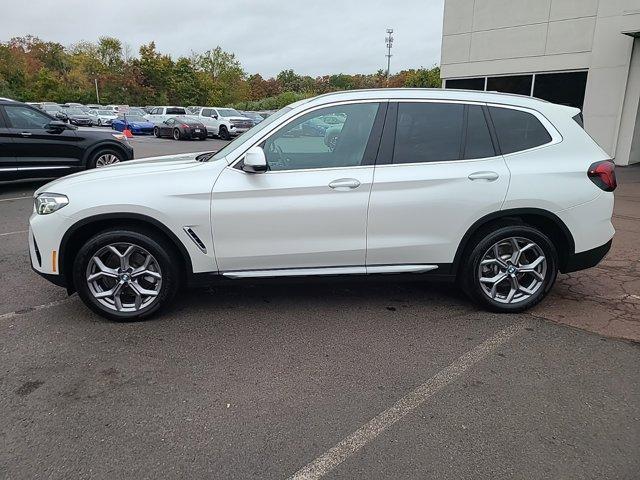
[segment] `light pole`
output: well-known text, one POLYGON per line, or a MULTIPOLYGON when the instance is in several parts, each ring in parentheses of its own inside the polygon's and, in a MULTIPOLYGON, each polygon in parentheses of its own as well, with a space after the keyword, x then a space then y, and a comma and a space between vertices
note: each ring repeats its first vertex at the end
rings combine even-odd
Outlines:
POLYGON ((387 50, 387 55, 386 53, 387 61, 387 86, 389 82, 390 72, 390 62, 392 54, 391 53, 391 49, 393 45, 394 37, 392 36, 393 32, 393 28, 388 28, 386 31, 387 35, 385 38, 387 50))
POLYGON ((100 104, 99 93, 98 89, 98 85, 97 78, 94 79, 95 85, 96 94, 97 104, 100 104))

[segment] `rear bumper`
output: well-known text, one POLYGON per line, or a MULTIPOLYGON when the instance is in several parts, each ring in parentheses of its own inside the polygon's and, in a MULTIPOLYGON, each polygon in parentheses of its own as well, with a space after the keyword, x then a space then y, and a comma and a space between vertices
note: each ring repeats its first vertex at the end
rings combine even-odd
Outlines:
POLYGON ((612 243, 612 239, 603 245, 583 252, 573 254, 569 256, 562 270, 563 273, 568 273, 586 269, 596 266, 606 255, 610 250, 612 243))

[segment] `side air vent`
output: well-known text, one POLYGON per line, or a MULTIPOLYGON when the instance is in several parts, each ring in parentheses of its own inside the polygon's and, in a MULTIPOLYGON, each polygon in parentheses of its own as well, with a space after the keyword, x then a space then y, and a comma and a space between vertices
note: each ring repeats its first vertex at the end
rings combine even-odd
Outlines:
POLYGON ((184 230, 191 239, 198 247, 202 252, 206 254, 207 252, 206 246, 193 230, 191 227, 183 227, 184 230))
POLYGON ((42 266, 42 258, 34 235, 33 238, 34 249, 37 261, 39 266, 42 266))

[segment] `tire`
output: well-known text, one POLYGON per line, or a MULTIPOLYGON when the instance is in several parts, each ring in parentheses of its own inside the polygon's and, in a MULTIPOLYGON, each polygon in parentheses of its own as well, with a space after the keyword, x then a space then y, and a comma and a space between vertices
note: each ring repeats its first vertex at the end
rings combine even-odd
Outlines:
POLYGON ((173 131, 173 139, 176 140, 181 140, 182 136, 180 130, 177 128, 176 127, 173 131))
POLYGON ((101 119, 98 119, 97 124, 97 126, 101 127, 102 125, 101 119))
POLYGON ((465 262, 461 267, 459 282, 469 297, 489 311, 505 313, 514 313, 526 310, 534 306, 542 300, 554 285, 558 271, 558 254, 555 245, 545 234, 534 228, 524 225, 506 226, 502 225, 476 235, 465 255, 465 262), (516 244, 521 253, 517 255, 516 244))
POLYGON ((92 311, 110 320, 121 321, 139 320, 152 316, 168 305, 174 297, 179 287, 180 271, 175 258, 175 251, 168 241, 149 231, 125 228, 100 232, 91 238, 81 247, 74 260, 72 273, 74 284, 81 299, 92 311), (115 248, 121 256, 129 255, 125 264, 110 247, 115 248), (93 259, 100 258, 101 265, 93 259), (147 270, 138 270, 147 265, 147 270), (125 271, 121 267, 130 265, 125 271), (112 295, 103 295, 111 291, 112 295))
POLYGON ((103 167, 124 161, 124 157, 121 152, 111 149, 99 149, 97 152, 93 153, 90 159, 87 164, 87 169, 99 168, 103 167))
POLYGON ((230 135, 226 127, 223 125, 224 126, 220 126, 218 135, 221 139, 225 140, 229 140, 230 139, 230 135))
POLYGON ((153 132, 153 134, 156 138, 160 138, 160 131, 158 127, 154 127, 153 132))

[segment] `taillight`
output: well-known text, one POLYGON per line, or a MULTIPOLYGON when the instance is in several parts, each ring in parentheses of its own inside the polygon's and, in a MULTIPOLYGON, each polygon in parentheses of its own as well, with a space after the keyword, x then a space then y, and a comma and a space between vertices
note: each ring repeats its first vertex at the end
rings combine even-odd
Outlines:
POLYGON ((184 124, 180 126, 182 126, 182 128, 188 129, 189 127, 189 125, 184 124))
POLYGON ((589 167, 588 176, 594 184, 603 190, 609 192, 614 191, 617 186, 615 171, 615 165, 613 161, 609 160, 595 162, 589 167))

